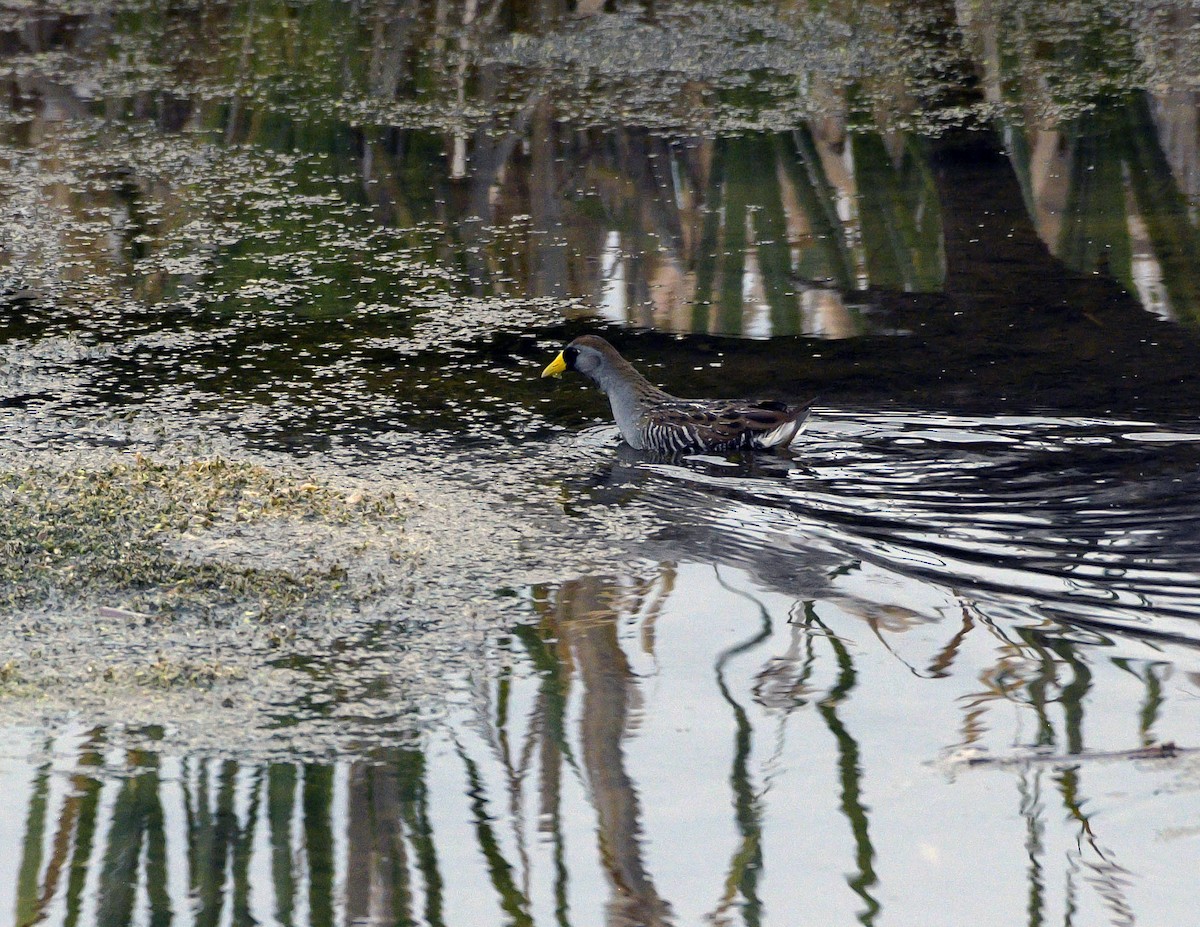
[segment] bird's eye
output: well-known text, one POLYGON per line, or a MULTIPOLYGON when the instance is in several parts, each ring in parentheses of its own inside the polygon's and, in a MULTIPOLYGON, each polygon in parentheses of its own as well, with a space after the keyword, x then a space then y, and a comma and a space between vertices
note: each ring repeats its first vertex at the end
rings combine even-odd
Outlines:
POLYGON ((576 359, 578 355, 578 349, 571 347, 567 347, 563 353, 564 359, 567 365, 568 369, 574 369, 576 359))

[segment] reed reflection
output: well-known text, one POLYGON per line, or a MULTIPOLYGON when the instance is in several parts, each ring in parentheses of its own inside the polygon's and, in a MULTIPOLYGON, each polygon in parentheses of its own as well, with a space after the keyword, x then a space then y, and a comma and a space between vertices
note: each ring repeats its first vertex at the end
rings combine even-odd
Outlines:
MULTIPOLYGON (((946 259, 934 151, 896 116, 919 78, 899 36, 934 44, 962 30, 985 78, 977 95, 995 111, 1024 204, 1049 249, 1071 269, 1112 276, 1154 312, 1183 320, 1200 318, 1197 229, 1188 204, 1200 181, 1194 98, 1171 88, 1171 63, 1186 60, 1187 10, 1123 26, 1085 15, 1078 32, 1042 48, 1041 13, 1022 3, 999 4, 948 25, 938 4, 898 26, 867 16, 882 66, 825 95, 819 59, 798 77, 824 108, 789 120, 786 133, 651 131, 613 117, 573 129, 570 102, 538 80, 494 50, 519 32, 555 37, 567 5, 495 2, 438 5, 396 2, 359 9, 326 2, 307 4, 297 20, 288 6, 210 6, 190 19, 139 12, 117 17, 45 13, 35 29, 6 33, 10 53, 70 55, 95 64, 116 44, 154 50, 141 83, 109 79, 98 84, 105 111, 130 114, 95 141, 108 155, 78 150, 97 105, 95 74, 84 67, 77 83, 32 73, 10 78, 4 136, 11 150, 43 153, 24 181, 63 218, 52 235, 10 243, 7 257, 20 273, 66 250, 75 282, 151 303, 180 296, 201 269, 219 295, 268 279, 293 294, 285 303, 344 309, 336 295, 362 278, 296 281, 278 257, 318 247, 303 210, 268 210, 242 197, 214 204, 202 186, 145 156, 145 128, 189 159, 213 159, 201 141, 218 137, 225 148, 282 152, 325 169, 310 171, 290 198, 328 195, 370 208, 377 224, 400 230, 418 263, 464 271, 433 283, 448 292, 580 299, 606 318, 664 329, 766 337, 802 333, 842 339, 874 329, 862 292, 929 293, 944 287, 946 259), (188 237, 214 219, 228 229, 266 218, 273 229, 233 235, 241 253, 235 263, 188 237), (1127 85, 1151 65, 1162 80, 1141 90, 1127 85), (1081 68, 1100 83, 1067 78, 1081 68)), ((736 97, 716 80, 686 85, 691 99, 736 97)), ((763 16, 784 31, 807 6, 784 4, 763 16)), ((686 30, 681 19, 665 16, 658 28, 686 30)), ((381 302, 388 287, 366 287, 363 296, 381 302)), ((986 244, 999 253, 1009 247, 1003 235, 986 244)))
POLYGON ((597 852, 602 860, 611 890, 605 922, 618 925, 657 925, 670 922, 670 906, 660 895, 644 857, 641 807, 637 787, 626 764, 622 743, 635 733, 642 706, 642 692, 617 635, 624 605, 641 611, 641 633, 643 646, 652 641, 659 596, 670 587, 672 579, 668 570, 658 581, 662 586, 619 591, 603 581, 583 580, 571 585, 569 595, 557 597, 552 611, 543 612, 542 633, 557 637, 582 691, 577 734, 581 747, 581 759, 597 820, 597 852))
MULTIPOLYGON (((111 749, 102 730, 67 731, 45 743, 51 757, 29 771, 24 835, 0 849, 0 869, 17 873, 15 923, 449 924, 464 923, 751 924, 789 922, 811 913, 874 924, 891 905, 902 913, 929 904, 886 875, 913 865, 912 846, 932 842, 944 853, 973 853, 974 827, 947 830, 911 804, 904 783, 916 776, 937 804, 967 802, 990 837, 989 865, 1022 864, 1028 923, 1049 924, 1064 905, 1133 922, 1147 903, 1130 859, 1133 825, 1092 800, 1108 788, 1105 769, 1088 754, 1126 746, 1121 730, 1154 745, 1194 714, 1195 699, 1162 685, 1177 669, 1170 654, 1135 656, 1118 642, 1044 625, 1014 630, 963 602, 958 621, 881 620, 878 605, 844 599, 792 601, 748 583, 745 573, 688 563, 666 563, 641 576, 585 579, 533 592, 533 621, 515 629, 508 645, 512 669, 471 682, 469 699, 445 733, 349 762, 258 763, 111 749), (1008 755, 1014 742, 1022 749, 989 772, 960 767, 948 782, 928 764, 938 754, 980 747, 1008 755), (927 707, 919 723, 895 725, 913 700, 927 707)), ((989 903, 1003 909, 1023 892, 1005 882, 989 903)))

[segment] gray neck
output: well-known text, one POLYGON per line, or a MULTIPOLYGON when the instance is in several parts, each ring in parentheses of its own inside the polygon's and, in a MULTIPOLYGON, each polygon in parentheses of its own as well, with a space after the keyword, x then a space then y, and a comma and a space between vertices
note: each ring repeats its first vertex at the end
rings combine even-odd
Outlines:
POLYGON ((609 366, 603 366, 591 377, 608 397, 614 418, 625 441, 636 449, 641 449, 643 445, 640 426, 646 400, 654 398, 669 398, 667 394, 652 385, 627 363, 624 370, 616 370, 609 366))

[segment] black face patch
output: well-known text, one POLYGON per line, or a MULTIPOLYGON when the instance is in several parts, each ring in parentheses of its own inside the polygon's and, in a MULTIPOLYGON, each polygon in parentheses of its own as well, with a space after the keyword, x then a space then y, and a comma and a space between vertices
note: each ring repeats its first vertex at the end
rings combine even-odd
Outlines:
POLYGON ((576 368, 575 363, 579 353, 578 349, 574 347, 568 346, 563 350, 563 356, 568 370, 575 370, 576 368))

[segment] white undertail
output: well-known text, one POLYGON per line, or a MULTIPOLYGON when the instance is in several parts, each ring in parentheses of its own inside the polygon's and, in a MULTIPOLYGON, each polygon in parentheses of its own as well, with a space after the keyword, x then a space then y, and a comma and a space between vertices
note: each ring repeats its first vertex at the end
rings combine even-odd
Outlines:
POLYGON ((756 439, 755 443, 763 449, 789 446, 797 437, 807 422, 808 418, 808 410, 805 410, 800 416, 784 423, 756 439))

